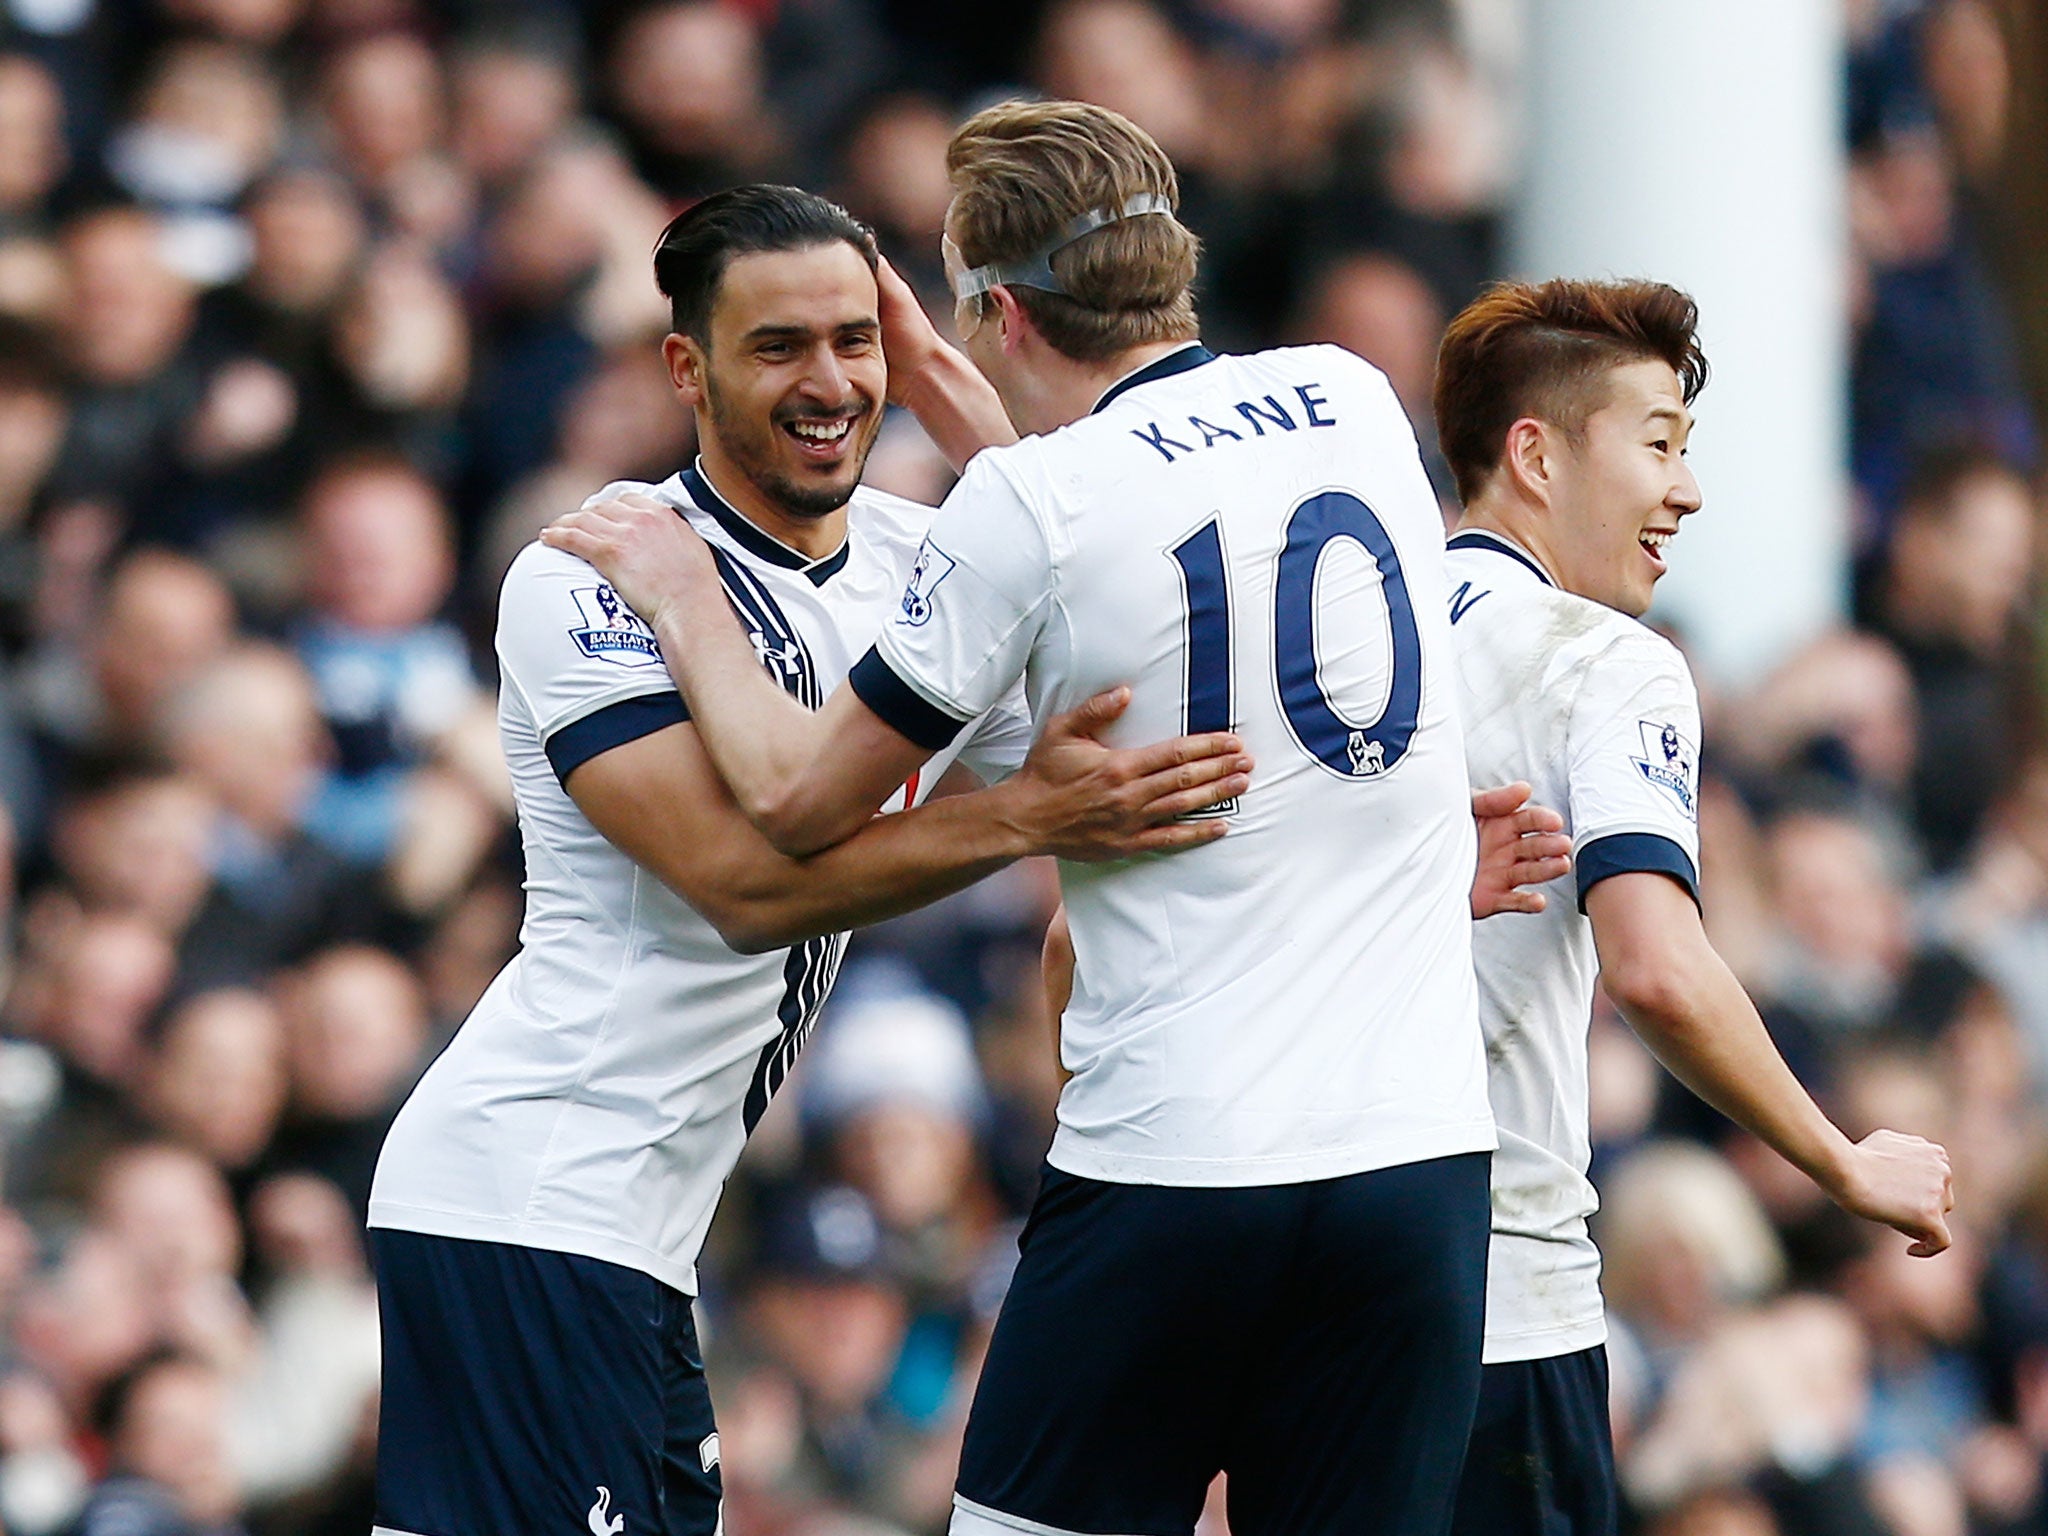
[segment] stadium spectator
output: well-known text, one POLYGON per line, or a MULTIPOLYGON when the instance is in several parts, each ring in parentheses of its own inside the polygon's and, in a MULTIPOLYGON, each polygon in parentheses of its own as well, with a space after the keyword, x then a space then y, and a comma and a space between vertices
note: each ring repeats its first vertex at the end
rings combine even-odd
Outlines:
MULTIPOLYGON (((1839 1031, 1871 1028, 1885 1021, 1911 957, 1912 943, 1907 902, 1896 860, 1866 822, 1848 812, 1815 807, 1790 809, 1771 824, 1765 834, 1765 856, 1781 927, 1765 986, 1764 1013, 1775 1031, 1815 1032, 1823 1039, 1839 1031)), ((1799 1063, 1789 1041, 1786 1053, 1799 1063)))
POLYGON ((41 234, 49 197, 67 169, 69 154, 63 135, 64 103, 58 83, 49 70, 25 53, 0 54, 0 237, 11 239, 41 234))
POLYGON ((223 1536, 238 1531, 242 1500, 227 1441, 227 1385, 218 1369, 199 1359, 169 1352, 149 1357, 110 1387, 103 1418, 114 1472, 96 1488, 78 1518, 77 1536, 223 1536))
POLYGON ((111 206, 79 215, 63 227, 61 241, 71 298, 66 308, 65 347, 79 385, 71 430, 57 473, 62 495, 106 498, 125 511, 135 533, 159 540, 190 542, 197 532, 167 521, 162 500, 165 466, 177 464, 177 432, 198 388, 197 363, 187 350, 196 312, 196 285, 173 265, 165 228, 157 216, 138 208, 111 206))
POLYGON ((625 129, 637 174, 661 196, 684 203, 733 183, 762 178, 777 167, 782 137, 767 104, 759 34, 747 12, 705 0, 669 0, 640 9, 628 18, 613 44, 608 67, 609 94, 625 129))
POLYGON ((209 891, 181 944, 181 980, 186 987, 254 983, 328 942, 375 932, 383 905, 370 874, 313 837, 304 822, 332 750, 310 678, 288 652, 248 642, 213 663, 166 702, 159 717, 164 743, 174 762, 208 791, 216 804, 209 891))
POLYGON ((303 498, 301 514, 307 605, 294 645, 316 691, 323 720, 335 744, 335 760, 306 816, 309 829, 329 845, 360 861, 377 864, 392 852, 410 772, 426 761, 437 743, 479 700, 462 635, 439 617, 455 578, 454 533, 434 484, 401 458, 364 456, 336 461, 317 473, 303 498))
POLYGON ((36 698, 45 732, 72 755, 118 757, 143 751, 166 700, 225 651, 236 627, 232 601, 219 575, 195 559, 147 546, 124 559, 108 578, 102 606, 86 633, 49 649, 42 658, 36 698))
POLYGON ((454 157, 488 195, 501 192, 521 175, 570 122, 580 101, 581 85, 572 67, 572 45, 535 26, 523 30, 506 28, 465 39, 455 50, 451 80, 452 120, 449 137, 454 157))
POLYGON ((1918 749, 1911 778, 1914 822, 1935 867, 1949 869, 1966 853, 1992 803, 2007 785, 2019 759, 2025 707, 2014 695, 2023 684, 2018 659, 2036 556, 2037 509, 2027 483, 2002 461, 1980 453, 1960 450, 1928 459, 1905 493, 1876 600, 1875 622, 1904 658, 1916 688, 1918 749))
POLYGON ((427 1030, 426 1006, 419 982, 409 969, 385 952, 365 945, 324 952, 285 979, 281 987, 291 1088, 289 1121, 271 1153, 274 1166, 317 1173, 332 1181, 361 1212, 367 1209, 371 1176, 384 1132, 421 1065, 427 1030))
POLYGON ((282 1028, 276 1009, 258 992, 226 989, 197 995, 184 1003, 165 1020, 138 1095, 154 1123, 169 1137, 198 1152, 231 1175, 248 1169, 271 1142, 284 1106, 287 1086, 282 1028))

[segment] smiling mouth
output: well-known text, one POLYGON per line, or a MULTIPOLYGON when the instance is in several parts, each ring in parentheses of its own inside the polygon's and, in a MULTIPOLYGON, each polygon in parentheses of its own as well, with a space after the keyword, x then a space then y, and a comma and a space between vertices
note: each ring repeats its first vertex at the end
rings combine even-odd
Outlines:
POLYGON ((851 441, 861 414, 857 414, 829 419, 801 418, 786 420, 781 423, 782 430, 795 442, 807 458, 831 459, 851 441))
POLYGON ((1665 566, 1664 551, 1676 535, 1676 530, 1650 530, 1639 535, 1639 545, 1660 569, 1665 566))

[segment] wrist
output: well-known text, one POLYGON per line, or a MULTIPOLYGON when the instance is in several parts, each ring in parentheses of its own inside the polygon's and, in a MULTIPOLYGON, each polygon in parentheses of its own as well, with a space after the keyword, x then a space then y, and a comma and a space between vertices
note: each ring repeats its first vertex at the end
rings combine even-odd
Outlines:
POLYGON ((1859 1149, 1838 1129, 1829 1124, 1828 1135, 1808 1172, 1818 1186, 1838 1205, 1853 1209, 1860 1200, 1860 1178, 1859 1149))
POLYGON ((968 365, 965 358, 935 336, 929 346, 915 353, 904 363, 900 388, 901 403, 921 420, 924 414, 945 401, 960 377, 960 369, 968 365))
POLYGON ((970 797, 979 802, 990 840, 990 853, 996 857, 1013 860, 1052 852, 1033 814, 1033 800, 1027 776, 1019 773, 970 797))

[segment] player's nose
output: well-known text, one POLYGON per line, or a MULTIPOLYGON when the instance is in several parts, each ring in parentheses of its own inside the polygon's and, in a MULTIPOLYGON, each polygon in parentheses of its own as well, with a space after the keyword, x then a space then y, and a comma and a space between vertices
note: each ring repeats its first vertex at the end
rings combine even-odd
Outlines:
POLYGON ((802 384, 803 394, 818 404, 835 409, 851 405, 856 397, 851 376, 844 362, 832 348, 819 348, 813 355, 802 384))
POLYGON ((1684 517, 1700 509, 1703 499, 1697 479, 1689 462, 1681 460, 1679 466, 1679 476, 1667 498, 1667 504, 1684 517))

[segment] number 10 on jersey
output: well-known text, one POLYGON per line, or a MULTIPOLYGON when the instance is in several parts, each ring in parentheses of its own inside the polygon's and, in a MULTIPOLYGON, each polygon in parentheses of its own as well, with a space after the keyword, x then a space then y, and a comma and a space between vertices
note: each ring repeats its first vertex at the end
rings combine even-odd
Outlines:
MULTIPOLYGON (((1379 518, 1361 499, 1345 491, 1325 491, 1305 500, 1290 513, 1276 571, 1272 620, 1276 692, 1290 735, 1303 752, 1330 773, 1348 780, 1372 780, 1393 769, 1409 749, 1418 722, 1421 697, 1421 642, 1399 555, 1379 518), (1325 690, 1317 660, 1314 594, 1317 568, 1330 545, 1341 538, 1354 541, 1376 563, 1392 649, 1387 696, 1376 718, 1355 723, 1342 717, 1325 690)), ((1183 729, 1189 733, 1232 730, 1237 721, 1231 653, 1232 595, 1219 518, 1211 518, 1167 552, 1179 571, 1185 599, 1183 729)), ((1237 808, 1233 799, 1198 814, 1229 815, 1237 808)))

